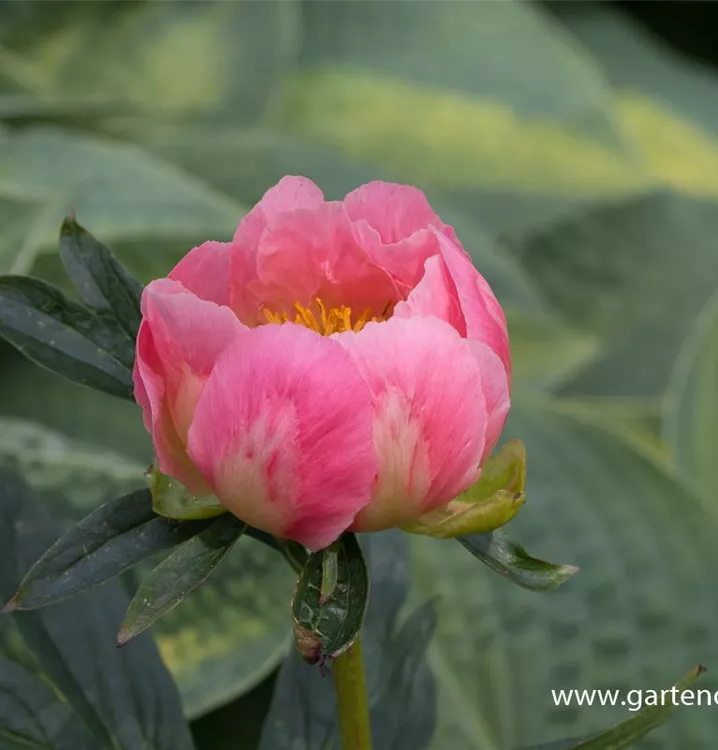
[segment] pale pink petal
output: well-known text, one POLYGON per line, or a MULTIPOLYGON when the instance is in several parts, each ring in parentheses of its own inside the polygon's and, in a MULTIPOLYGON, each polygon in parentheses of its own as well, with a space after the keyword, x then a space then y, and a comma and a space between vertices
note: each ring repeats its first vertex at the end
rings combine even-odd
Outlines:
POLYGON ((374 531, 408 523, 422 514, 447 503, 476 481, 484 451, 487 417, 484 392, 479 364, 468 343, 448 324, 435 318, 417 316, 409 318, 392 318, 386 322, 369 324, 359 333, 342 333, 335 337, 347 349, 371 389, 374 407, 374 441, 379 461, 379 476, 372 503, 359 514, 353 528, 360 531, 374 531))
POLYGON ((313 550, 328 545, 350 526, 357 513, 369 502, 378 464, 372 440, 372 407, 368 389, 341 345, 296 324, 262 326, 238 337, 220 359, 199 400, 189 435, 189 453, 224 505, 242 520, 267 532, 301 542, 313 550))
POLYGON ((274 312, 293 311, 295 301, 307 306, 318 296, 327 307, 349 306, 358 316, 369 307, 374 315, 379 315, 388 306, 398 300, 397 290, 389 275, 372 261, 357 243, 341 203, 327 202, 310 210, 304 209, 280 215, 270 222, 261 237, 257 257, 257 281, 250 284, 250 290, 274 312))
POLYGON ((488 283, 474 267, 467 255, 448 238, 438 232, 434 232, 438 239, 440 251, 456 290, 466 327, 466 336, 486 344, 498 355, 510 377, 511 365, 508 334, 505 316, 503 311, 488 283))
POLYGON ((194 491, 199 492, 199 476, 187 458, 185 446, 197 399, 220 354, 237 335, 246 329, 229 309, 198 298, 177 281, 161 279, 148 284, 142 295, 143 320, 138 341, 135 373, 136 397, 143 409, 146 425, 151 429, 161 471, 178 477, 194 491))
POLYGON ((207 241, 189 252, 174 268, 169 275, 170 279, 180 282, 185 288, 201 299, 214 302, 220 305, 229 305, 230 256, 231 244, 227 243, 207 241))

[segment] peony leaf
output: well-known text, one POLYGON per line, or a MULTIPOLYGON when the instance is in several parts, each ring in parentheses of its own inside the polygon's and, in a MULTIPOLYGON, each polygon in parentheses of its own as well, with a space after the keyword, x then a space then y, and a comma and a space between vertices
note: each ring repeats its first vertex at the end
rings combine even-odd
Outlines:
MULTIPOLYGON (((118 581, 107 585, 81 594, 76 601, 61 603, 38 612, 16 612, 0 617, 0 678, 2 697, 0 704, 0 745, 3 749, 82 750, 135 750, 140 747, 158 750, 191 750, 194 746, 183 716, 177 691, 150 638, 140 639, 127 650, 117 651, 111 631, 127 604, 127 595, 118 581)), ((16 476, 2 472, 0 476, 0 599, 9 596, 17 588, 30 563, 55 539, 53 524, 27 488, 16 476)))
POLYGON ((6 606, 10 609, 32 610, 52 604, 113 578, 156 553, 176 546, 203 531, 208 525, 207 521, 179 522, 159 517, 154 513, 149 492, 145 490, 136 490, 104 504, 72 528, 51 547, 31 568, 12 601, 6 606))
POLYGON ((548 591, 556 588, 565 582, 578 572, 578 568, 570 565, 556 565, 534 558, 520 545, 509 540, 501 530, 486 534, 476 534, 459 537, 458 541, 478 559, 500 574, 523 588, 538 591, 548 591))
MULTIPOLYGON (((425 750, 436 727, 436 704, 435 679, 427 664, 427 650, 437 622, 436 602, 430 601, 417 604, 405 618, 399 614, 404 612, 409 583, 408 556, 409 537, 395 530, 383 533, 362 535, 361 544, 370 572, 372 592, 362 633, 373 740, 376 748, 407 748, 425 750)), ((298 652, 292 650, 278 674, 270 710, 263 727, 260 750, 309 750, 338 747, 339 735, 335 696, 331 679, 322 676, 320 670, 308 669, 298 652)))
POLYGON ((68 216, 62 224, 60 240, 60 257, 81 299, 91 308, 111 313, 132 339, 136 339, 141 319, 140 302, 142 287, 118 261, 107 247, 96 239, 72 218, 68 216))
POLYGON ((355 535, 346 533, 338 542, 326 549, 310 555, 299 577, 292 601, 292 610, 295 642, 301 655, 309 663, 323 663, 326 658, 335 658, 351 646, 361 630, 365 617, 369 594, 368 569, 355 535), (325 563, 327 557, 337 559, 325 563))
POLYGON ((71 380, 117 396, 132 399, 132 369, 134 358, 134 340, 119 326, 114 318, 105 314, 95 313, 70 299, 58 289, 40 280, 18 276, 0 276, 0 334, 33 361, 71 380))
POLYGON ((246 525, 233 515, 226 514, 219 518, 208 522, 201 532, 183 543, 147 576, 132 600, 118 635, 118 645, 124 645, 155 623, 160 618, 176 606, 195 589, 205 582, 246 529, 246 525))

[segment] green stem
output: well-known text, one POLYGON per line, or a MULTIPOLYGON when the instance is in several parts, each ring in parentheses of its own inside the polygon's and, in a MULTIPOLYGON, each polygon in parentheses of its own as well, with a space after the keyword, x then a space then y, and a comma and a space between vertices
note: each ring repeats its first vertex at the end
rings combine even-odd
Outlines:
POLYGON ((337 699, 341 733, 342 750, 371 750, 372 746, 368 699, 365 678, 361 634, 351 647, 332 662, 332 671, 337 699))

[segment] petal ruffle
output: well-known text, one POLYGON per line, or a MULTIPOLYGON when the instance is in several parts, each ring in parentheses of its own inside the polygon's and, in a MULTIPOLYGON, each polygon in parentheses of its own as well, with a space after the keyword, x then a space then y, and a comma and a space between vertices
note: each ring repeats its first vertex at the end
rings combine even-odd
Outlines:
POLYGON ((224 505, 242 520, 275 535, 293 539, 315 550, 330 544, 350 526, 357 513, 369 502, 378 464, 372 440, 372 411, 369 390, 340 344, 300 326, 291 324, 262 326, 239 337, 221 357, 198 402, 189 437, 189 453, 224 505))
POLYGON ((270 309, 276 312, 293 311, 295 301, 308 307, 318 296, 327 307, 349 306, 359 314, 369 307, 375 316, 399 298, 396 287, 387 273, 370 259, 356 241, 352 228, 341 203, 326 202, 310 210, 298 210, 278 216, 269 223, 260 239, 257 256, 257 281, 250 283, 250 289, 270 309))
POLYGON ((358 241, 373 261, 386 270, 395 280, 403 296, 418 283, 426 260, 437 253, 437 240, 430 227, 434 227, 455 240, 454 230, 448 225, 444 224, 431 208, 423 192, 412 186, 376 181, 362 186, 349 193, 344 200, 345 213, 353 223, 354 231, 358 241))

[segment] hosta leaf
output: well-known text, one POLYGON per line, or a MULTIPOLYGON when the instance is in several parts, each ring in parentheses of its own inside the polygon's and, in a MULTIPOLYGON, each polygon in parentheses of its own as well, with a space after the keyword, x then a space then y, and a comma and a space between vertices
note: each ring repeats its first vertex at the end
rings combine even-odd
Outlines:
POLYGON ((411 7, 398 3, 369 4, 354 2, 328 7, 306 5, 307 33, 299 76, 293 81, 288 122, 293 131, 336 147, 362 161, 377 164, 409 181, 446 188, 512 188, 527 192, 577 192, 585 194, 628 190, 642 184, 641 173, 622 150, 620 134, 612 129, 606 116, 607 97, 597 68, 538 8, 512 3, 425 4, 411 7), (507 56, 502 51, 507 39, 517 54, 507 56))
POLYGON ((11 607, 28 610, 46 606, 104 582, 157 553, 174 547, 201 533, 209 526, 207 521, 182 522, 159 517, 153 511, 149 490, 137 490, 107 503, 82 520, 62 537, 34 564, 11 603, 11 607))
POLYGON ((112 318, 95 314, 67 297, 59 290, 39 280, 18 276, 0 277, 0 333, 29 358, 37 363, 74 381, 114 395, 131 398, 133 385, 131 368, 134 360, 134 343, 112 318))
POLYGON ((529 273, 560 312, 577 327, 585 329, 599 344, 594 354, 563 387, 565 394, 631 398, 661 397, 665 391, 676 355, 697 314, 714 291, 718 267, 714 238, 718 229, 718 202, 694 199, 664 190, 630 201, 614 202, 532 236, 523 246, 523 258, 529 273))
MULTIPOLYGON (((71 494, 77 505, 73 518, 79 514, 93 510, 109 496, 114 496, 142 486, 146 467, 141 463, 101 445, 74 440, 38 422, 10 417, 0 417, 0 467, 17 471, 21 474, 40 497, 53 504, 57 520, 66 522, 64 495, 71 494)), ((50 379, 51 375, 27 363, 25 367, 50 379)), ((127 404, 96 394, 121 406, 127 404)), ((30 377, 26 382, 31 388, 34 383, 30 377)), ((83 388, 84 393, 93 393, 83 388)))
POLYGON ((503 531, 497 530, 492 533, 482 534, 474 534, 457 538, 459 542, 478 559, 503 576, 524 588, 537 591, 549 591, 563 584, 579 571, 577 567, 569 565, 556 565, 534 558, 520 545, 509 540, 503 531))
POLYGON ((116 259, 107 247, 96 239, 72 218, 66 218, 62 225, 60 240, 60 256, 78 294, 85 303, 96 310, 101 310, 111 313, 132 339, 136 338, 141 318, 140 306, 141 286, 116 259))
POLYGON ((335 658, 349 648, 359 633, 363 624, 369 596, 369 579, 365 559, 354 534, 345 534, 333 546, 309 556, 300 575, 292 601, 295 641, 300 654, 310 663, 323 662, 325 658, 335 658))
POLYGON ((132 600, 118 636, 118 645, 126 644, 176 606, 197 587, 204 583, 244 531, 247 526, 229 513, 219 518, 205 523, 206 528, 183 543, 147 576, 132 600))
MULTIPOLYGON (((716 521, 697 497, 678 482, 652 454, 584 414, 562 409, 561 403, 515 398, 505 437, 520 437, 525 444, 530 465, 526 490, 529 501, 507 530, 540 558, 566 560, 581 568, 574 580, 550 594, 535 596, 488 573, 460 546, 412 535, 415 604, 436 595, 442 608, 429 659, 437 677, 439 702, 435 747, 481 747, 490 750, 528 746, 539 738, 592 736, 624 718, 620 706, 584 708, 553 705, 551 688, 604 689, 661 688, 687 665, 718 659, 714 625, 718 610, 707 571, 718 564, 715 545, 716 521)), ((716 715, 703 709, 684 709, 650 738, 655 750, 710 747, 718 727, 716 715)), ((718 686, 710 668, 701 686, 714 691, 718 686)))
POLYGON ((27 119, 31 119, 39 104, 49 99, 73 114, 68 105, 75 103, 75 118, 98 114, 113 115, 135 125, 151 120, 231 118, 235 123, 253 121, 272 112, 285 68, 291 67, 297 48, 299 10, 293 2, 262 5, 229 3, 194 3, 186 5, 143 3, 53 9, 53 13, 38 14, 31 11, 5 18, 0 39, 14 65, 0 61, 0 85, 25 94, 27 119), (94 44, 103 54, 87 54, 87 49, 94 44), (195 54, 187 56, 189 46, 195 54))
POLYGON ((33 249, 56 252, 58 227, 70 209, 74 210, 79 220, 105 242, 115 245, 119 241, 142 240, 144 253, 153 240, 176 240, 186 253, 193 243, 213 236, 219 239, 231 236, 244 210, 242 206, 175 167, 131 145, 55 128, 28 128, 0 135, 0 161, 3 165, 0 195, 6 184, 14 196, 32 199, 47 207, 47 215, 33 238, 33 249))
MULTIPOLYGON (((4 748, 42 748, 46 750, 133 750, 144 747, 160 750, 192 750, 192 739, 183 718, 176 690, 150 639, 140 639, 126 650, 117 651, 112 632, 126 605, 127 597, 117 582, 81 595, 74 602, 62 603, 41 612, 19 612, 0 617, 0 745, 4 748)), ((16 589, 28 566, 54 539, 51 522, 18 478, 0 475, 0 598, 5 599, 16 589)))
POLYGON ((715 458, 715 449, 718 444, 718 295, 714 295, 697 319, 692 332, 684 344, 675 365, 671 385, 666 396, 664 408, 664 434, 671 447, 679 468, 687 480, 702 491, 713 507, 717 507, 714 501, 718 487, 718 468, 715 458))

